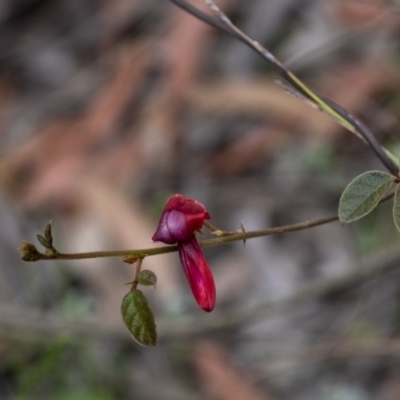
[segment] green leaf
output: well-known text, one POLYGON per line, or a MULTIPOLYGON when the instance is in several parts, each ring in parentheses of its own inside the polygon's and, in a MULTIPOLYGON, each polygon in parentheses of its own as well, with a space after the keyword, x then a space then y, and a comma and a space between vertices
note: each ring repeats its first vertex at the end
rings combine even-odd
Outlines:
POLYGON ((51 247, 53 239, 52 238, 52 226, 50 221, 46 226, 44 231, 45 237, 45 238, 47 242, 51 247))
POLYGON ((47 240, 42 235, 38 234, 36 235, 38 240, 42 246, 46 248, 49 247, 49 244, 47 240))
POLYGON ((157 342, 157 334, 154 316, 147 299, 140 290, 134 289, 125 296, 121 305, 121 311, 123 319, 128 329, 131 333, 134 339, 140 344, 144 346, 155 346, 157 342))
POLYGON ((157 281, 157 277, 155 273, 149 270, 142 270, 139 274, 138 279, 138 283, 145 286, 152 286, 156 287, 157 281))
POLYGON ((394 222, 396 226, 396 227, 400 232, 400 184, 398 184, 395 193, 394 201, 393 214, 394 222))
POLYGON ((366 215, 374 209, 382 197, 390 188, 394 180, 394 177, 382 171, 368 171, 355 178, 346 188, 342 194, 339 205, 339 218, 341 222, 346 223, 352 222, 366 215))

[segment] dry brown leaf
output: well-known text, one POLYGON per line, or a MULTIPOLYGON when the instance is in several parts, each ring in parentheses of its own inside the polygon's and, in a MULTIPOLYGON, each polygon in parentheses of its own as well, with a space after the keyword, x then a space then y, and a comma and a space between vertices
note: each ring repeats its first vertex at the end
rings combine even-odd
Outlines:
POLYGON ((56 121, 41 132, 33 135, 32 139, 23 144, 6 156, 2 161, 0 168, 0 175, 5 178, 29 170, 29 181, 25 183, 23 200, 26 205, 32 207, 54 196, 58 196, 67 190, 71 183, 88 164, 88 159, 93 153, 93 147, 113 133, 112 128, 124 110, 132 94, 141 82, 142 75, 147 65, 143 44, 137 43, 131 47, 123 49, 120 53, 114 76, 98 95, 84 116, 80 119, 69 122, 62 122, 56 121))
POLYGON ((193 357, 195 366, 199 373, 204 389, 211 398, 218 400, 271 400, 274 398, 269 394, 261 391, 251 384, 243 370, 238 369, 225 351, 218 344, 204 341, 196 343, 193 357))
POLYGON ((285 92, 281 87, 270 81, 257 79, 249 81, 235 82, 223 82, 203 84, 191 87, 188 93, 188 100, 191 107, 197 112, 210 113, 228 117, 239 114, 257 117, 266 117, 291 123, 295 126, 302 128, 311 134, 315 132, 318 135, 323 135, 330 134, 337 130, 337 124, 327 116, 316 110, 314 110, 307 104, 285 92))
POLYGON ((262 126, 250 129, 244 133, 241 137, 237 139, 229 146, 224 150, 220 151, 217 155, 210 157, 207 161, 206 167, 209 174, 219 176, 232 175, 236 175, 256 165, 267 157, 272 155, 286 142, 291 139, 289 132, 274 126, 262 126))
POLYGON ((335 73, 336 77, 329 80, 325 80, 325 93, 338 103, 353 113, 363 109, 366 103, 368 104, 372 96, 377 92, 385 87, 389 87, 399 80, 398 73, 388 65, 383 64, 381 60, 375 60, 373 59, 368 62, 347 64, 339 67, 335 73))
POLYGON ((338 0, 331 2, 330 7, 332 7, 337 18, 340 23, 346 26, 356 27, 370 22, 382 16, 387 10, 387 6, 382 1, 378 0, 367 1, 363 0, 338 0))

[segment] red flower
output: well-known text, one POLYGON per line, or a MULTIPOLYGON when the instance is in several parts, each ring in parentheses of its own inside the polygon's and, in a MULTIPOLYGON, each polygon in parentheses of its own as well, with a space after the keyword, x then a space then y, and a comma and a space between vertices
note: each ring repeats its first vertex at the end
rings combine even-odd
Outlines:
POLYGON ((194 296, 200 307, 204 310, 210 312, 214 308, 215 304, 216 293, 214 281, 211 271, 198 243, 195 236, 195 232, 203 226, 204 220, 211 219, 204 206, 196 200, 190 199, 180 194, 174 194, 168 201, 163 212, 156 231, 152 238, 153 241, 161 241, 167 244, 173 244, 177 242, 180 259, 194 296))

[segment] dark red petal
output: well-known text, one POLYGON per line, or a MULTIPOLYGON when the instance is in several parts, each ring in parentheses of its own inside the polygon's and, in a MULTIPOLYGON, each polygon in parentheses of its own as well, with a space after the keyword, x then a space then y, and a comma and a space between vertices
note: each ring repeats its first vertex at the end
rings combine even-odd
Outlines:
POLYGON ((185 202, 187 198, 183 195, 179 194, 175 194, 169 198, 166 205, 163 212, 173 210, 178 210, 182 207, 185 202))
POLYGON ((196 200, 187 197, 181 194, 175 194, 169 198, 165 207, 164 211, 175 210, 180 211, 185 214, 201 214, 203 215, 208 214, 204 205, 196 200))
POLYGON ((204 205, 194 199, 186 198, 184 202, 176 209, 186 214, 196 214, 203 215, 206 213, 206 209, 204 205))
POLYGON ((192 233, 202 228, 204 221, 204 214, 185 214, 185 218, 186 222, 188 228, 192 233))
POLYGON ((215 305, 216 297, 216 289, 212 273, 199 245, 194 235, 189 240, 182 242, 178 242, 178 249, 181 262, 196 301, 203 310, 208 312, 212 311, 215 305))

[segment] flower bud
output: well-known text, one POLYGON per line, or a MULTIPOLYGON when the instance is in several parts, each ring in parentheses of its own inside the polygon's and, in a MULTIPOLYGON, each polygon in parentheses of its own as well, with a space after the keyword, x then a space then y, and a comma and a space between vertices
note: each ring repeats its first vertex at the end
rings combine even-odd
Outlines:
POLYGON ((180 194, 175 194, 168 200, 163 212, 156 231, 152 238, 153 241, 161 241, 167 244, 171 244, 178 243, 178 248, 180 259, 193 294, 197 302, 202 309, 208 312, 212 311, 215 305, 216 293, 215 285, 212 273, 197 241, 195 235, 195 231, 199 230, 203 225, 204 221, 210 219, 210 216, 202 204, 195 200, 187 198, 180 194))
POLYGON ((154 241, 161 241, 167 244, 173 244, 179 241, 184 241, 190 238, 196 230, 200 230, 205 220, 211 219, 204 206, 196 200, 190 199, 180 194, 176 194, 170 197, 165 207, 156 232, 151 239, 154 241))

